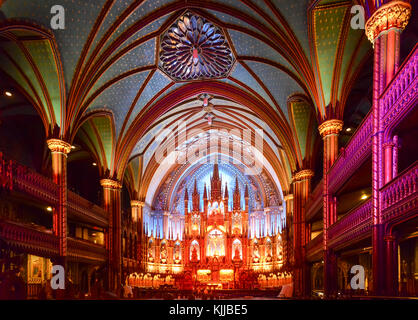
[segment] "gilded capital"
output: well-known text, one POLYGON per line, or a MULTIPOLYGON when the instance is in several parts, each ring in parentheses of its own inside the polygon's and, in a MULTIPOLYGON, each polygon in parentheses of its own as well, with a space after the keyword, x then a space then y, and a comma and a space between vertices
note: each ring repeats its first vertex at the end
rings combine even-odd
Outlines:
POLYGON ((110 179, 101 179, 100 182, 101 186, 105 188, 112 189, 121 189, 122 187, 121 183, 119 181, 110 179))
POLYGON ((59 153, 68 154, 71 150, 71 145, 68 143, 62 140, 58 139, 48 139, 47 142, 48 148, 52 151, 50 152, 55 152, 59 153))
POLYGON ((144 207, 145 203, 145 202, 137 200, 132 200, 131 203, 131 207, 144 207))
POLYGON ((309 179, 313 177, 314 176, 314 172, 313 171, 309 169, 305 169, 297 172, 293 175, 293 181, 295 182, 297 181, 301 181, 309 179))
POLYGON ((368 20, 365 27, 365 31, 368 38, 373 44, 375 40, 383 31, 388 30, 392 28, 397 28, 403 30, 407 25, 411 15, 411 6, 409 3, 402 1, 392 1, 380 7, 368 20))
POLYGON ((343 122, 342 120, 332 119, 324 122, 320 125, 319 125, 318 129, 322 137, 325 137, 331 134, 337 134, 342 130, 343 126, 343 122))

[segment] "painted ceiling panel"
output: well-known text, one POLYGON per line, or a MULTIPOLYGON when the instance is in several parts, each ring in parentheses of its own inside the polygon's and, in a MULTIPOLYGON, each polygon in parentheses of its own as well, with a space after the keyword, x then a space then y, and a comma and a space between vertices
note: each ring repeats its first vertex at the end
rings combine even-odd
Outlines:
MULTIPOLYGON (((104 166, 107 159, 104 159, 102 154, 102 150, 100 146, 99 140, 93 128, 89 122, 86 122, 82 127, 87 135, 88 136, 87 140, 90 140, 94 148, 95 149, 91 149, 96 151, 99 157, 100 164, 104 166)), ((109 166, 108 162, 106 166, 109 166)), ((86 141, 86 139, 83 140, 86 141)))
POLYGON ((263 17, 261 17, 251 8, 245 4, 241 1, 233 0, 216 0, 218 1, 213 1, 231 7, 232 7, 255 19, 258 20, 263 17))
POLYGON ((131 155, 132 156, 143 153, 144 149, 151 140, 151 139, 155 137, 158 132, 163 128, 168 121, 169 120, 166 121, 161 123, 157 125, 151 130, 137 143, 132 152, 131 155))
POLYGON ((115 119, 116 135, 119 135, 125 117, 137 93, 150 71, 145 71, 123 79, 109 87, 94 100, 90 106, 89 111, 96 109, 106 108, 113 111, 115 119))
POLYGON ((260 34, 261 34, 259 30, 251 25, 243 21, 232 16, 218 11, 212 10, 207 10, 207 12, 214 16, 222 22, 239 26, 249 29, 260 34))
POLYGON ((238 55, 239 56, 245 56, 260 57, 265 58, 280 64, 286 67, 290 70, 294 72, 294 68, 290 65, 288 61, 276 51, 268 45, 261 41, 238 31, 232 30, 228 30, 238 55))
POLYGON ((157 70, 152 77, 146 86, 136 104, 128 121, 128 127, 138 114, 147 103, 160 91, 172 81, 169 78, 159 70, 157 70))
MULTIPOLYGON (((18 70, 10 61, 7 57, 2 54, 0 54, 0 69, 1 69, 8 75, 12 78, 27 92, 34 101, 37 101, 34 94, 29 85, 21 74, 18 70)), ((46 113, 48 117, 49 121, 49 113, 46 113)))
POLYGON ((24 43, 25 47, 29 50, 33 59, 34 60, 47 88, 50 99, 53 107, 56 120, 60 126, 61 120, 61 101, 59 84, 59 78, 57 72, 57 68, 51 47, 49 41, 25 41, 24 43))
MULTIPOLYGON (((53 31, 57 41, 63 63, 63 66, 67 89, 69 88, 76 66, 85 42, 98 15, 106 0, 85 1, 83 0, 66 1, 63 5, 65 10, 65 29, 53 31)), ((21 17, 35 21, 47 28, 50 28, 50 23, 52 16, 50 12, 53 5, 60 4, 55 0, 49 0, 35 1, 29 0, 27 1, 7 1, 2 5, 1 9, 5 14, 7 18, 21 18, 21 17)))
MULTIPOLYGON (((306 57, 310 60, 310 54, 308 33, 307 10, 310 0, 299 0, 295 1, 283 0, 274 0, 272 1, 275 6, 281 13, 284 17, 298 39, 305 53, 306 57)), ((263 7, 261 3, 264 0, 257 0, 256 3, 260 3, 258 6, 263 7)), ((270 10, 266 10, 266 12, 270 12, 270 10)))
POLYGON ((352 56, 354 52, 356 49, 357 45, 361 38, 364 34, 364 30, 358 29, 348 28, 348 33, 343 55, 342 60, 341 72, 339 82, 339 92, 341 92, 341 89, 343 84, 344 78, 348 69, 350 61, 352 60, 352 56))
POLYGON ((77 133, 77 135, 84 144, 86 144, 87 148, 88 149, 93 151, 96 152, 95 149, 95 147, 89 139, 87 135, 83 130, 79 130, 77 133))
POLYGON ((296 92, 303 93, 303 89, 299 85, 298 83, 285 73, 277 69, 265 64, 256 62, 251 62, 247 62, 249 67, 253 70, 265 85, 281 108, 286 117, 288 118, 287 105, 287 98, 292 94, 296 92))
POLYGON ((272 107, 276 109, 276 108, 274 104, 268 95, 260 85, 248 71, 239 63, 237 63, 233 71, 230 75, 231 76, 236 79, 240 81, 245 83, 248 86, 254 90, 261 96, 265 99, 267 103, 269 103, 272 107))
POLYGON ((292 104, 292 113, 296 129, 298 141, 299 141, 300 148, 303 158, 305 158, 306 154, 307 135, 309 126, 309 122, 311 111, 310 106, 303 102, 296 102, 292 104))
POLYGON ((314 22, 315 45, 320 77, 322 85, 322 90, 325 101, 325 106, 329 104, 331 96, 331 90, 333 73, 340 36, 342 28, 342 22, 348 6, 344 6, 340 7, 324 8, 314 9, 314 22))
POLYGON ((368 54, 371 49, 371 45, 367 38, 365 36, 362 40, 362 42, 361 46, 354 59, 353 67, 349 69, 350 75, 351 77, 356 70, 357 70, 357 68, 363 60, 366 55, 368 54))
POLYGON ((111 124, 110 119, 106 117, 97 117, 93 118, 94 125, 95 125, 100 135, 104 150, 108 166, 110 166, 112 160, 113 138, 111 124))
MULTIPOLYGON (((7 53, 18 65, 21 70, 29 80, 33 86, 36 92, 40 98, 44 108, 47 108, 47 103, 42 91, 41 87, 31 66, 23 53, 16 44, 11 42, 3 43, 2 47, 7 53)), ((7 73, 11 63, 5 59, 2 58, 0 63, 2 64, 2 67, 7 73)), ((22 79, 20 83, 23 84, 26 80, 22 79)), ((18 70, 14 70, 16 71, 13 76, 17 75, 18 70)))
MULTIPOLYGON (((112 57, 118 53, 120 51, 134 42, 151 33, 159 29, 162 25, 168 18, 170 16, 165 16, 148 25, 136 32, 120 45, 116 51, 109 56, 112 57)), ((106 48, 112 43, 110 42, 116 39, 110 39, 112 40, 108 41, 104 47, 101 51, 103 52, 105 48, 106 48)), ((143 45, 142 43, 141 46, 143 45)))
POLYGON ((91 94, 100 87, 108 81, 114 78, 123 73, 136 68, 146 66, 154 65, 155 59, 155 38, 154 38, 141 45, 130 51, 114 63, 100 78, 94 86, 90 93, 91 94))

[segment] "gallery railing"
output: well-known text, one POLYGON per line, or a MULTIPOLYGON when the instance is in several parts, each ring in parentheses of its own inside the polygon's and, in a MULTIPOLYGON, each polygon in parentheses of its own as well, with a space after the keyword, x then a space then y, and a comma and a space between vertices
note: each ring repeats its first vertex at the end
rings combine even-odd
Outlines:
POLYGON ((418 192, 417 188, 418 174, 418 160, 387 184, 381 189, 382 201, 382 214, 384 222, 388 222, 394 219, 402 218, 402 216, 410 212, 417 213, 417 204, 418 192))
POLYGON ((70 258, 73 257, 77 259, 77 261, 84 260, 89 261, 93 261, 102 262, 106 260, 107 256, 105 247, 103 245, 99 245, 83 240, 68 237, 67 240, 68 255, 70 258))
POLYGON ((323 248, 323 233, 320 233, 313 239, 308 242, 306 247, 307 257, 308 261, 311 261, 322 256, 323 248))
POLYGON ((49 230, 41 231, 22 224, 8 221, 0 221, 0 238, 4 240, 10 246, 16 249, 24 250, 26 252, 41 256, 53 257, 58 255, 58 238, 49 230))
MULTIPOLYGON (((8 159, 0 152, 0 187, 4 189, 12 190, 24 193, 48 205, 55 206, 58 202, 58 194, 59 190, 57 185, 50 179, 40 174, 34 170, 26 166, 20 164, 13 160, 8 159)), ((68 189, 68 206, 69 210, 81 219, 86 219, 93 224, 104 227, 108 225, 107 214, 105 210, 73 192, 68 189)))
POLYGON ((418 45, 416 45, 404 62, 393 79, 389 84, 382 94, 380 100, 382 111, 382 116, 383 128, 394 128, 417 103, 418 97, 418 45))
POLYGON ((314 216, 321 208, 323 204, 323 180, 321 180, 315 188, 309 197, 308 201, 305 206, 307 208, 306 211, 306 221, 310 221, 314 216))
POLYGON ((363 203, 357 207, 353 209, 335 223, 329 227, 329 247, 337 247, 343 244, 347 244, 355 240, 356 241, 360 240, 369 235, 372 225, 372 202, 370 198, 369 200, 363 203))
POLYGON ((356 170, 360 167, 371 154, 372 132, 373 127, 372 124, 372 113, 369 112, 360 125, 343 150, 338 157, 329 171, 329 192, 334 193, 345 183, 348 178, 354 174, 356 170))

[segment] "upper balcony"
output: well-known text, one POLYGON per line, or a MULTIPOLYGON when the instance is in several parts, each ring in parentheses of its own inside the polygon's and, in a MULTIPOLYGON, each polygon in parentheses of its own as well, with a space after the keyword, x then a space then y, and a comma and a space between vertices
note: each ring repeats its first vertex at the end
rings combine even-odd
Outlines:
POLYGON ((309 261, 313 261, 317 260, 321 258, 323 254, 323 233, 319 233, 315 238, 308 242, 306 249, 307 260, 309 261))
POLYGON ((400 122, 418 102, 418 43, 406 59, 392 80, 388 85, 380 97, 380 101, 382 109, 382 120, 383 128, 392 128, 399 124, 400 122))
MULTIPOLYGON (((10 190, 29 195, 32 198, 48 205, 55 206, 58 204, 58 194, 59 190, 57 185, 50 179, 40 174, 34 170, 26 166, 19 164, 15 161, 5 158, 0 152, 0 187, 6 188, 10 190)), ((76 219, 102 227, 106 227, 108 224, 107 214, 105 210, 71 191, 68 190, 68 205, 69 217, 73 217, 76 219)))
POLYGON ((24 250, 25 252, 40 256, 54 257, 58 256, 59 252, 58 237, 52 234, 52 230, 46 230, 36 229, 26 225, 14 222, 0 220, 0 238, 4 240, 9 246, 19 250, 24 250))
POLYGON ((412 215, 417 213, 417 207, 418 192, 417 188, 418 174, 418 161, 415 161, 413 164, 381 189, 382 199, 382 219, 384 223, 393 223, 401 220, 405 220, 412 215))
POLYGON ((68 257, 76 259, 78 261, 93 262, 98 262, 100 263, 106 261, 107 257, 105 247, 102 245, 98 245, 84 240, 68 237, 67 239, 68 257))
POLYGON ((323 205, 323 180, 321 180, 310 195, 308 201, 305 206, 306 208, 306 221, 311 221, 321 209, 323 205))
POLYGON ((336 192, 346 181, 349 177, 353 175, 358 168, 364 163, 371 154, 372 137, 373 127, 373 121, 372 112, 370 111, 363 120, 359 127, 349 141, 345 149, 341 152, 328 173, 329 175, 329 188, 332 193, 336 192))
MULTIPOLYGON (((394 78, 388 85, 380 97, 379 102, 382 107, 382 119, 383 129, 386 130, 395 127, 418 102, 418 44, 406 59, 398 71, 394 78)), ((370 111, 347 144, 346 148, 342 151, 337 159, 329 171, 329 188, 332 193, 336 192, 346 181, 364 162, 371 154, 372 137, 373 129, 373 116, 371 111, 370 111)))

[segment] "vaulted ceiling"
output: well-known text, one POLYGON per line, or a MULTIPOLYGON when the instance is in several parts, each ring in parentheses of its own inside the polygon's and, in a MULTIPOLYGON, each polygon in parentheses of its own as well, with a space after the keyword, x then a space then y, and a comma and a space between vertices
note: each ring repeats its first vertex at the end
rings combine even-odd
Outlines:
MULTIPOLYGON (((47 137, 60 137, 72 143, 76 137, 95 155, 102 174, 122 179, 125 175, 133 184, 132 189, 139 193, 138 177, 144 176, 146 170, 156 171, 158 166, 152 160, 156 147, 155 137, 164 129, 175 128, 180 120, 185 121, 189 129, 263 128, 266 157, 281 182, 283 190, 288 190, 293 170, 312 167, 313 153, 318 140, 317 125, 327 117, 342 118, 348 94, 372 48, 363 31, 350 28, 351 8, 358 1, 324 0, 320 1, 298 0, 184 0, 180 1, 158 0, 128 1, 124 0, 68 1, 59 2, 65 9, 65 30, 50 30, 51 8, 57 1, 5 0, 0 8, 0 71, 23 92, 41 115, 47 137), (177 79, 164 70, 160 58, 165 33, 187 13, 211 24, 220 35, 211 39, 215 45, 218 37, 224 38, 231 55, 231 61, 223 52, 219 53, 217 63, 232 64, 214 77, 200 75, 193 79, 177 79), (213 122, 209 125, 199 97, 203 94, 211 95, 213 122)), ((169 54, 163 57, 171 62, 169 54)))

